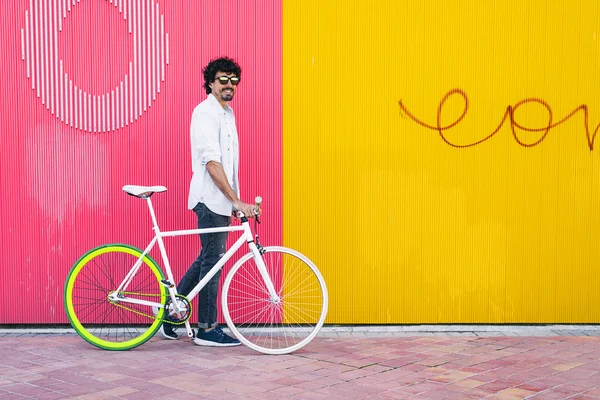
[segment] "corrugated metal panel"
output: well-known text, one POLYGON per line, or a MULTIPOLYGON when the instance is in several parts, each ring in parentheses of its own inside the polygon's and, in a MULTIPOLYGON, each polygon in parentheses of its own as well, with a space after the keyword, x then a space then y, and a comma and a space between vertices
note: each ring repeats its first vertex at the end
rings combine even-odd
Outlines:
MULTIPOLYGON (((122 242, 144 248, 152 235, 146 204, 122 193, 123 184, 164 185, 170 190, 153 198, 162 230, 194 228, 196 216, 187 209, 187 194, 190 177, 189 124, 192 109, 205 98, 201 69, 211 59, 225 54, 237 59, 243 68, 243 81, 233 104, 240 134, 242 196, 249 202, 259 193, 264 198, 264 215, 261 234, 263 244, 281 244, 281 6, 278 2, 126 0, 28 0, 8 2, 0 18, 3 32, 0 51, 4 89, 1 94, 0 173, 0 280, 1 284, 0 323, 66 323, 62 302, 63 283, 70 266, 87 250, 103 243, 122 242)), ((167 239, 167 249, 176 276, 182 276, 200 248, 198 237, 167 239)))
POLYGON ((600 228, 598 143, 590 150, 582 109, 563 121, 582 103, 589 107, 589 135, 595 134, 600 116, 598 112, 600 88, 598 56, 599 2, 586 0, 564 3, 540 1, 477 2, 341 1, 284 1, 284 245, 299 249, 314 259, 324 274, 330 290, 329 323, 433 323, 600 322, 600 249, 597 243, 600 228), (454 127, 439 132, 420 125, 417 119, 433 127, 451 125, 465 110, 464 98, 457 91, 440 107, 443 96, 456 88, 468 97, 467 115, 454 127), (495 136, 465 149, 451 146, 475 144, 499 128, 495 136), (516 125, 532 128, 550 126, 550 131, 525 131, 516 125), (399 100, 415 118, 400 110, 399 100), (510 104, 508 118, 499 126, 510 104))

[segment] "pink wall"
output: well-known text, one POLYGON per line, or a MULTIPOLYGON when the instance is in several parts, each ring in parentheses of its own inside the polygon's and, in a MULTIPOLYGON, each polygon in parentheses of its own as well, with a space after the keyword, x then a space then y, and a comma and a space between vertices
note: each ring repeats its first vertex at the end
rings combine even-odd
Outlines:
MULTIPOLYGON (((152 235, 146 204, 121 192, 123 184, 164 185, 169 191, 152 197, 162 230, 195 228, 194 213, 187 210, 187 194, 190 177, 189 122, 193 108, 205 98, 201 69, 213 56, 230 55, 242 65, 242 82, 233 104, 240 134, 242 195, 249 202, 259 193, 264 199, 263 221, 260 231, 263 244, 281 244, 281 2, 194 0, 21 0, 6 2, 0 18, 3 34, 0 43, 3 89, 0 94, 0 244, 0 324, 29 323, 66 323, 62 296, 64 280, 72 264, 90 248, 104 243, 121 242, 144 248, 152 235), (145 53, 143 41, 135 44, 135 14, 126 14, 130 5, 140 5, 140 17, 147 6, 158 7, 147 13, 153 22, 164 15, 164 81, 158 73, 162 67, 161 49, 145 53), (134 53, 146 62, 136 61, 138 82, 147 82, 148 97, 156 93, 154 101, 146 97, 146 111, 139 110, 140 98, 125 98, 123 89, 132 78, 129 65, 134 62, 134 53), (111 93, 95 114, 80 106, 60 84, 65 81, 93 97, 111 93), (39 29, 34 19, 39 15, 48 15, 47 30, 44 17, 39 29), (37 42, 42 44, 39 55, 35 52, 37 42), (168 34, 168 65, 165 60, 168 34)), ((166 244, 175 275, 181 276, 200 250, 198 237, 168 238, 166 244)), ((150 36, 161 42, 161 30, 150 36)), ((143 84, 135 91, 143 98, 143 84)), ((139 26, 151 26, 146 17, 139 26)))

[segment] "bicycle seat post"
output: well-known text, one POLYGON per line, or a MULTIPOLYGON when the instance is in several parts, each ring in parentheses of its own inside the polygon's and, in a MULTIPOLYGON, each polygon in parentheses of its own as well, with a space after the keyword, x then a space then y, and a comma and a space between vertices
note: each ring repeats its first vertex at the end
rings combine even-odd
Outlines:
POLYGON ((153 224, 153 229, 157 234, 160 233, 160 229, 159 229, 154 209, 151 200, 150 196, 149 196, 144 199, 146 199, 149 210, 153 224))

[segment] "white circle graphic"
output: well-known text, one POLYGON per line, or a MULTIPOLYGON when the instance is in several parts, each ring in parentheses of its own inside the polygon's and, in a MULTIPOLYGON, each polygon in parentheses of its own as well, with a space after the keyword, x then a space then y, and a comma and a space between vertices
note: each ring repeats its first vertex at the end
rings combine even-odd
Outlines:
POLYGON ((164 16, 160 14, 159 5, 153 0, 29 0, 29 9, 25 13, 25 23, 21 31, 21 57, 26 66, 27 78, 31 80, 31 86, 48 110, 64 123, 77 129, 90 132, 107 132, 122 128, 134 122, 152 105, 161 89, 161 85, 165 78, 165 68, 169 63, 169 36, 164 27, 164 16), (88 93, 77 86, 63 69, 63 62, 58 56, 58 34, 62 29, 63 20, 67 18, 72 8, 82 1, 104 1, 117 10, 128 23, 129 34, 133 36, 133 59, 129 63, 129 71, 115 88, 109 92, 100 95, 88 93))

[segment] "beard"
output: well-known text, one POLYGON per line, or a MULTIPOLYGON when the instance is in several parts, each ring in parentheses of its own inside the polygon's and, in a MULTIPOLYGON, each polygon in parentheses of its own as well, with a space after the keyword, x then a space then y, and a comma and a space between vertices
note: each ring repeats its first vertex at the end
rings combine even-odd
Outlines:
POLYGON ((221 95, 222 100, 226 101, 230 101, 233 99, 235 91, 228 92, 224 91, 221 91, 220 95, 221 95))

